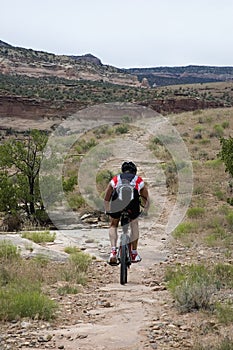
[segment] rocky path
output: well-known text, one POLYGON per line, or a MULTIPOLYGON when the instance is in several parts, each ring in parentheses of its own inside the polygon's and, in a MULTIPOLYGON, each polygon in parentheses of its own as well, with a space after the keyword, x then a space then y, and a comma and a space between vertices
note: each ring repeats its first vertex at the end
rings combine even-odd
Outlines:
MULTIPOLYGON (((119 267, 111 267, 105 262, 109 252, 108 228, 85 229, 77 231, 57 232, 57 237, 54 243, 42 248, 38 246, 35 250, 37 254, 43 252, 63 260, 64 248, 70 245, 77 245, 91 254, 95 255, 97 258, 93 265, 89 278, 90 280, 89 287, 78 294, 68 296, 59 302, 62 306, 62 313, 56 322, 52 324, 28 320, 11 324, 3 331, 8 333, 6 346, 1 349, 17 349, 10 346, 11 340, 15 342, 18 337, 18 348, 25 349, 63 349, 72 350, 81 349, 85 350, 94 349, 100 350, 135 349, 142 350, 154 343, 148 342, 148 334, 147 330, 153 319, 158 317, 161 302, 159 293, 165 290, 159 276, 155 276, 150 273, 151 266, 157 265, 166 260, 167 252, 164 248, 165 237, 161 230, 151 229, 151 222, 149 218, 140 219, 141 237, 139 249, 143 259, 140 264, 134 264, 129 271, 128 284, 122 287, 119 282, 119 267), (97 242, 97 237, 101 242, 97 242)), ((7 235, 8 239, 10 238, 19 245, 25 245, 25 241, 17 235, 7 235)))

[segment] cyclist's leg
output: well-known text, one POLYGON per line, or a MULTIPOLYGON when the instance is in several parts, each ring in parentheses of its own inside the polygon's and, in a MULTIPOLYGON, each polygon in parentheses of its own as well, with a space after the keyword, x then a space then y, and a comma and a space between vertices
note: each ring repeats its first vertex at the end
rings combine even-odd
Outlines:
POLYGON ((117 243, 118 236, 117 234, 117 230, 120 218, 113 218, 111 217, 109 232, 110 244, 111 242, 111 247, 116 247, 117 243))
POLYGON ((131 218, 131 224, 130 222, 131 228, 131 262, 133 262, 133 263, 141 261, 141 257, 139 255, 137 251, 138 242, 139 238, 139 226, 138 217, 140 212, 138 206, 134 206, 132 212, 130 216, 131 218))
POLYGON ((139 237, 139 227, 138 220, 137 218, 135 219, 130 222, 131 230, 131 240, 132 248, 133 250, 137 250, 138 241, 139 237))

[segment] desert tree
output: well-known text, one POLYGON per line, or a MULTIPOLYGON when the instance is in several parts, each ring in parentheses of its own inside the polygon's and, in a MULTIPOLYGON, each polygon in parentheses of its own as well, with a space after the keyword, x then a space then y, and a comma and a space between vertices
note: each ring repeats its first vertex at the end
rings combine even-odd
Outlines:
MULTIPOLYGON (((18 139, 12 138, 0 146, 0 168, 2 172, 2 179, 6 182, 1 181, 0 186, 0 193, 5 194, 4 186, 7 184, 11 194, 14 187, 16 197, 14 204, 17 200, 19 204, 23 204, 25 210, 29 216, 35 214, 35 203, 40 202, 39 179, 39 173, 43 150, 47 141, 47 136, 45 133, 38 130, 31 130, 28 136, 24 137, 24 139, 18 139), (8 180, 6 177, 6 172, 8 174, 8 180), (9 179, 11 177, 11 182, 9 179)), ((12 206, 12 198, 8 206, 12 206)))

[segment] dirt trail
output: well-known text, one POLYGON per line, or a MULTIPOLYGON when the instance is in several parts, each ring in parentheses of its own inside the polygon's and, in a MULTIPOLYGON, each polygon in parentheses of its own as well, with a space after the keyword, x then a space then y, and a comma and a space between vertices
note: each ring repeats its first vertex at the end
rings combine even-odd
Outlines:
MULTIPOLYGON (((132 349, 137 350, 144 350, 149 341, 145 331, 155 317, 159 315, 161 306, 159 302, 160 297, 158 292, 164 289, 156 279, 150 275, 150 270, 151 266, 165 260, 167 253, 164 248, 165 236, 161 229, 156 232, 156 228, 152 229, 150 219, 140 220, 141 238, 139 248, 142 258, 141 262, 132 266, 129 271, 128 282, 125 286, 120 285, 119 280, 119 267, 112 267, 106 264, 105 256, 107 256, 109 248, 105 248, 106 253, 104 255, 103 248, 99 254, 96 250, 97 261, 96 263, 103 272, 103 282, 105 277, 104 272, 107 277, 107 283, 104 283, 86 296, 89 302, 92 306, 84 310, 86 319, 75 319, 75 315, 71 316, 72 321, 69 325, 60 327, 52 330, 50 329, 46 332, 53 335, 53 343, 58 349, 63 348, 69 350, 74 350, 78 349, 87 350, 105 350, 103 349, 116 350, 120 349, 128 350, 132 349)), ((93 252, 93 248, 88 248, 88 244, 86 244, 86 251, 93 252)), ((85 238, 88 237, 88 231, 85 231, 85 238)), ((45 331, 43 330, 41 335, 45 336, 45 331)), ((61 249, 61 241, 58 248, 61 249)), ((103 228, 98 230, 103 232, 103 228)), ((107 234, 106 228, 104 233, 107 234)))
MULTIPOLYGON (((142 171, 150 189, 150 196, 156 203, 152 203, 150 215, 139 220, 140 232, 139 249, 142 260, 139 264, 135 264, 129 269, 128 284, 122 287, 119 283, 119 267, 106 266, 105 272, 111 276, 106 284, 94 291, 92 298, 97 301, 97 308, 92 308, 89 312, 91 322, 84 322, 65 329, 59 329, 55 331, 56 346, 64 346, 68 350, 82 349, 87 350, 91 349, 102 350, 106 349, 111 350, 131 350, 142 350, 151 345, 148 341, 148 336, 145 331, 154 319, 160 314, 159 291, 164 289, 154 277, 150 275, 150 269, 154 264, 158 264, 166 259, 168 253, 165 249, 165 243, 168 237, 165 232, 165 227, 172 203, 168 199, 165 184, 158 181, 162 172, 156 159, 145 159, 145 148, 144 144, 148 142, 148 136, 140 131, 136 134, 128 136, 119 147, 119 158, 112 159, 111 164, 112 168, 119 169, 119 165, 125 160, 120 155, 126 153, 125 141, 128 146, 127 160, 129 158, 132 150, 136 146, 132 142, 132 138, 137 141, 137 157, 139 168, 139 175, 142 171), (107 301, 108 307, 102 307, 101 300, 107 301), (166 209, 163 207, 166 200, 166 209)), ((79 233, 79 243, 88 252, 97 256, 105 265, 109 252, 108 229, 86 230, 82 240, 79 233), (99 247, 95 242, 100 242, 99 247), (88 244, 85 242, 94 242, 88 244)), ((76 240, 76 235, 70 232, 69 236, 71 240, 76 240)))

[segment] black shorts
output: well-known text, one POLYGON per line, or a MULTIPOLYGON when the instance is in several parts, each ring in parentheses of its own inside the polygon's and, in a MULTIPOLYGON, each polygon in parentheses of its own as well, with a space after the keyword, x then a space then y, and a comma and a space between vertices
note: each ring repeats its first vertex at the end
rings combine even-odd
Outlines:
MULTIPOLYGON (((138 200, 132 200, 127 206, 125 209, 127 210, 129 214, 129 218, 132 220, 136 219, 139 216, 140 212, 140 204, 138 200)), ((111 204, 110 216, 113 218, 118 219, 119 219, 124 208, 122 208, 119 205, 117 200, 114 200, 111 204), (118 210, 119 209, 121 210, 118 210)))

